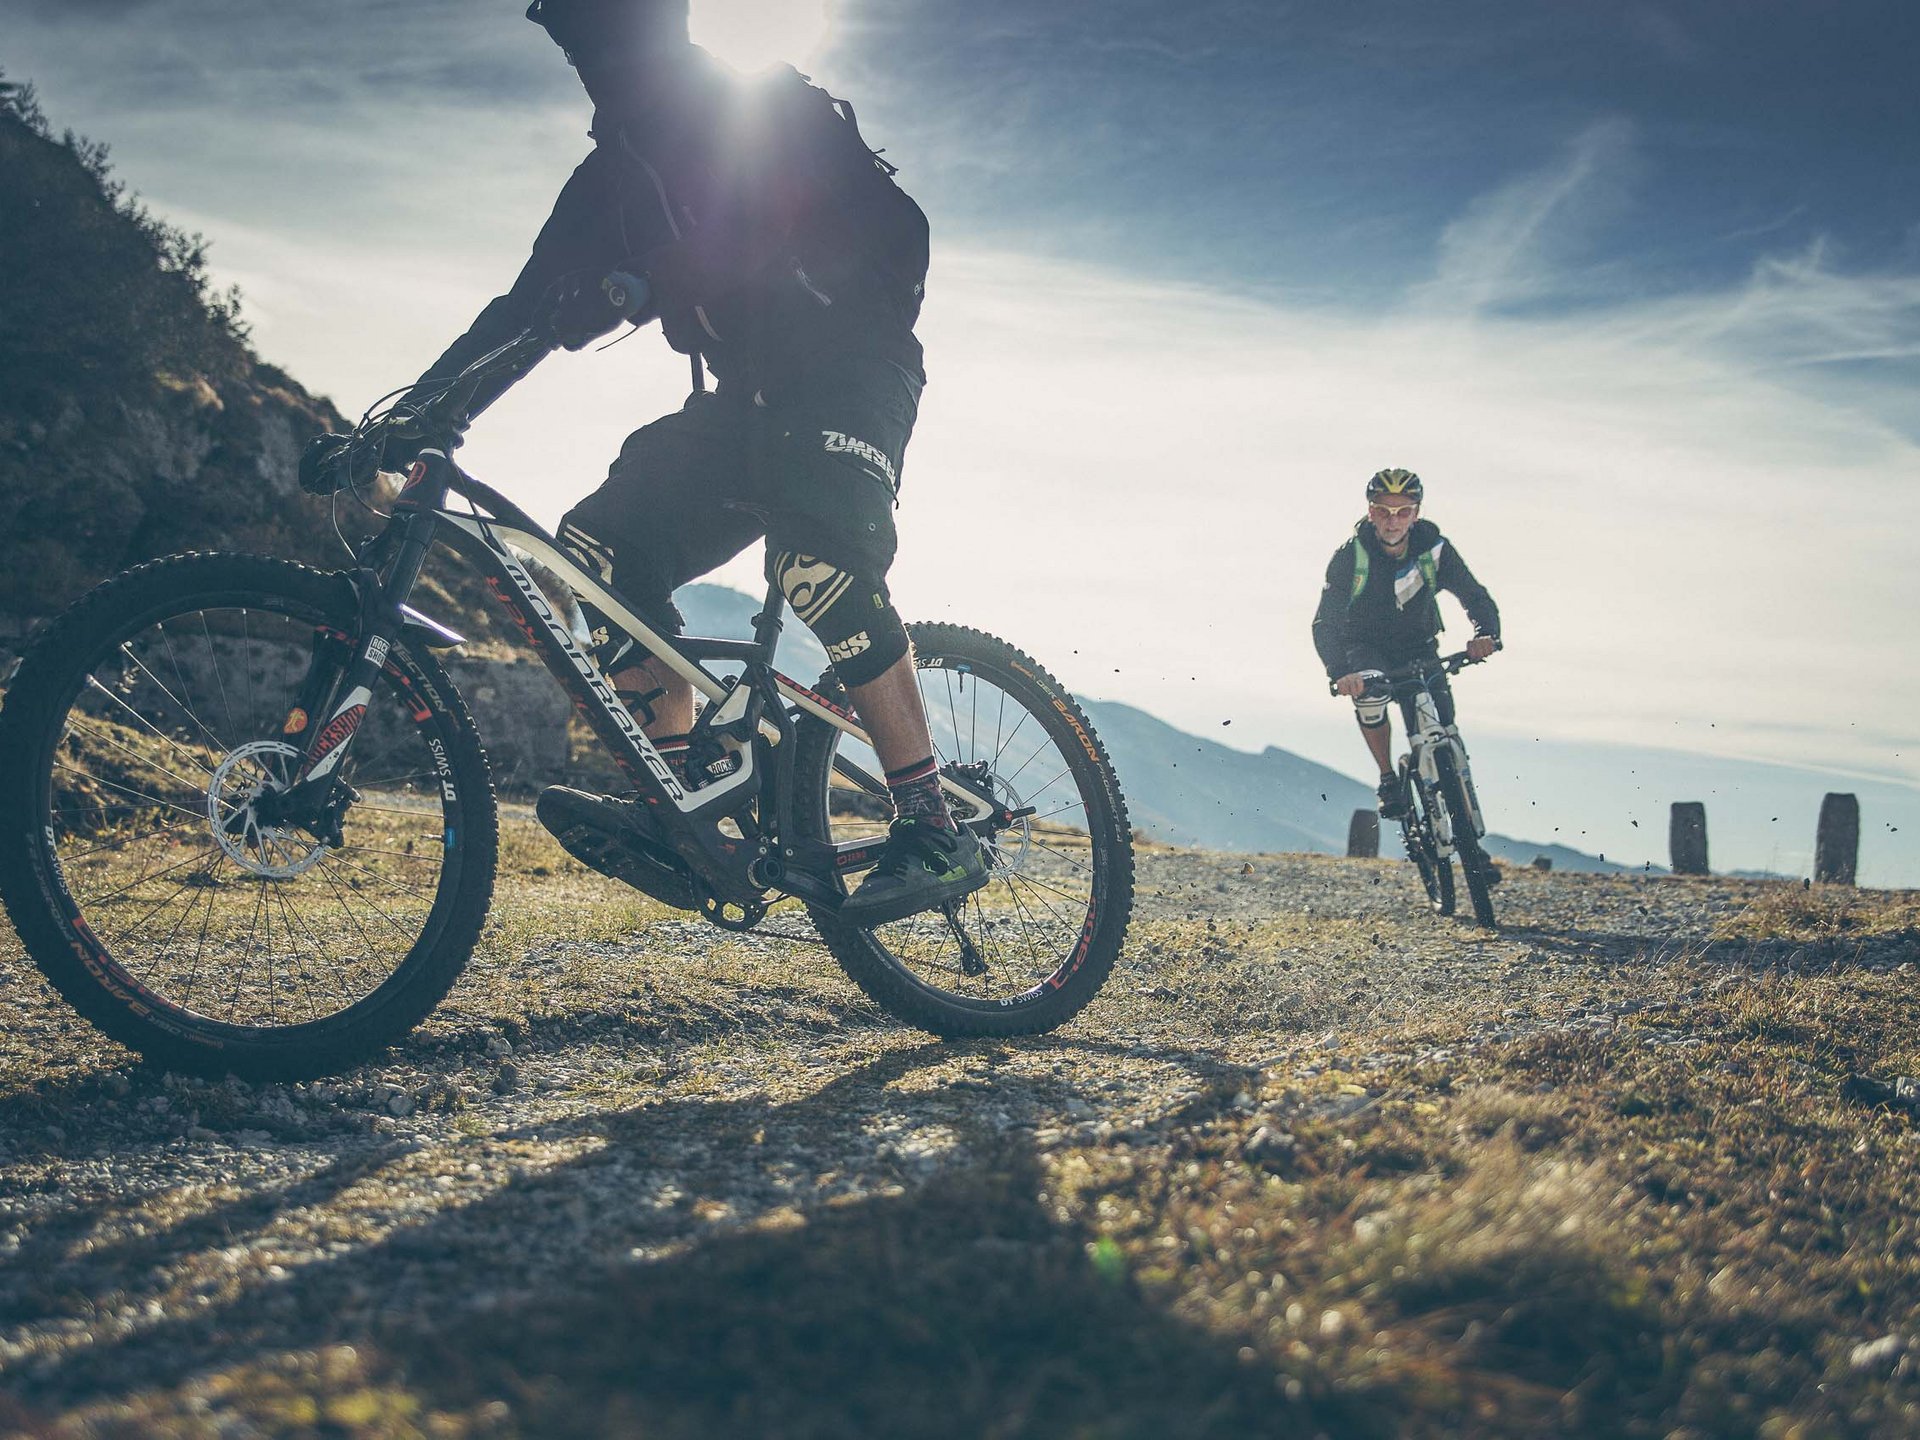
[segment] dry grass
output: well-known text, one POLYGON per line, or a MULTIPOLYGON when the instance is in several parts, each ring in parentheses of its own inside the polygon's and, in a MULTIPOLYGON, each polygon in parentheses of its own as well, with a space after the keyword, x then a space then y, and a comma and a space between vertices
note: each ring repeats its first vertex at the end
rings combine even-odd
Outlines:
MULTIPOLYGON (((623 1038, 570 1097, 602 1119, 562 1139, 575 1170, 513 1181, 463 1220, 506 1247, 541 1239, 527 1224, 559 1216, 602 1145, 648 1164, 686 1129, 718 1153, 759 1147, 767 1121, 733 1082, 742 1066, 796 1038, 835 1036, 872 1059, 874 1078, 824 1072, 818 1093, 885 1090, 886 1111, 960 1098, 952 1157, 925 1177, 806 1207, 777 1204, 641 1262, 580 1246, 535 1290, 458 1304, 487 1274, 374 1216, 395 1175, 444 1163, 432 1149, 386 1157, 327 1213, 356 1254, 304 1273, 318 1321, 222 1299, 258 1340, 171 1379, 38 1425, 46 1433, 126 1436, 246 1433, 375 1436, 931 1437, 1556 1436, 1769 1437, 1920 1434, 1920 1375, 1903 1347, 1919 1318, 1920 1129, 1907 1113, 1849 1100, 1848 1077, 1920 1075, 1920 1002, 1911 971, 1884 966, 1913 922, 1913 898, 1764 888, 1703 958, 1605 968, 1559 983, 1625 1002, 1611 1027, 1523 1029, 1483 1044, 1484 995, 1440 995, 1411 1022, 1344 1027, 1338 1051, 1307 1043, 1298 1021, 1302 980, 1337 957, 1394 965, 1394 933, 1318 903, 1233 918, 1165 905, 1137 925, 1126 972, 1086 1023, 1054 1041, 940 1048, 888 1031, 819 952, 723 942, 666 964, 678 920, 575 866, 516 806, 506 811, 499 899, 475 967, 421 1042, 458 1048, 483 1031, 558 1049, 578 1026, 623 1038), (982 1118, 1017 1089, 1016 1072, 1071 1071, 1086 1096, 1126 1028, 1169 1006, 1158 984, 1178 985, 1186 1050, 1203 1061, 1172 1108, 1123 1094, 1090 1118, 1140 1105, 1139 1123, 995 1127, 982 1118), (341 1338, 325 1304, 399 1277, 444 1296, 341 1338), (1747 965, 1748 947, 1877 936, 1875 969, 1835 951, 1817 966, 1747 965), (1252 1036, 1273 1059, 1256 1071, 1224 1058, 1252 1036), (646 1109, 671 1087, 674 1119, 646 1109)), ((451 1099, 450 1132, 490 1171, 542 1136, 500 1133, 451 1099)), ((235 1198, 209 1190, 184 1219, 158 1194, 150 1229, 205 1227, 217 1248, 235 1198)), ((862 1123, 822 1104, 822 1135, 862 1123)), ((707 1161, 658 1160, 682 1178, 707 1161)), ((15 1107, 39 1125, 65 1116, 15 1107)))
MULTIPOLYGON (((1741 1435, 1909 1434, 1920 1420, 1920 1383, 1900 1351, 1856 1369, 1855 1346, 1912 1330, 1920 1289, 1909 1243, 1920 1202, 1920 1134, 1905 1115, 1862 1108, 1842 1096, 1849 1071, 1911 1072, 1920 1010, 1908 976, 1849 974, 1724 982, 1712 998, 1695 998, 1699 973, 1681 968, 1661 978, 1664 1004, 1643 1013, 1645 1027, 1692 1043, 1645 1045, 1634 1028, 1601 1035, 1553 1031, 1438 1064, 1406 1064, 1359 1077, 1336 1067, 1305 1082, 1272 1076, 1256 1108, 1182 1130, 1166 1156, 1078 1151, 1053 1162, 1059 1220, 1081 1224, 1145 1298, 1203 1325, 1274 1373, 1315 1425, 1338 1402, 1345 1433, 1393 1435, 1741 1435)), ((1427 1027, 1421 1044, 1456 1038, 1427 1027)))
POLYGON ((1855 940, 1890 936, 1914 940, 1920 936, 1920 895, 1913 892, 1888 892, 1829 886, 1811 887, 1792 882, 1767 886, 1746 906, 1715 926, 1714 938, 1725 941, 1781 940, 1800 943, 1855 940))

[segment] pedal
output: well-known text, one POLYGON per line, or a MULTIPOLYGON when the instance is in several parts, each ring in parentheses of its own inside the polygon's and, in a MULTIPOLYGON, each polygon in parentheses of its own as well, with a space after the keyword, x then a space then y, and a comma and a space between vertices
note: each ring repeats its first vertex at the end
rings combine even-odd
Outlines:
POLYGON ((594 871, 628 885, 673 908, 692 911, 700 907, 687 871, 652 852, 626 821, 623 806, 611 798, 555 786, 543 792, 536 805, 536 815, 567 853, 594 871))

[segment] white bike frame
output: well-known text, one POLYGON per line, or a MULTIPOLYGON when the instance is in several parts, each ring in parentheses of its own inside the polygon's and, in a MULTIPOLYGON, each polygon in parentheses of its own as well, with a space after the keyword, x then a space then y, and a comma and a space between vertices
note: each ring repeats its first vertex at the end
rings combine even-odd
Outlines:
MULTIPOLYGON (((1460 819, 1471 826, 1476 839, 1486 833, 1471 775, 1468 754, 1457 725, 1443 725, 1439 720, 1436 702, 1430 690, 1423 688, 1411 701, 1416 724, 1408 738, 1415 769, 1427 793, 1438 793, 1440 778, 1438 757, 1443 750, 1451 754, 1469 813, 1460 819)), ((1456 851, 1451 807, 1444 805, 1424 807, 1439 856, 1450 859, 1456 851)))

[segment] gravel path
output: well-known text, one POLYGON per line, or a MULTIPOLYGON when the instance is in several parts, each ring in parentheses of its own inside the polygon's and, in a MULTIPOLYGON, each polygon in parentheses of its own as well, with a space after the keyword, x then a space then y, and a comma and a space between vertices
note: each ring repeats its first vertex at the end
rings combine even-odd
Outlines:
MULTIPOLYGON (((269 1087, 152 1075, 76 1021, 2 933, 0 985, 0 1394, 85 1429, 128 1415, 123 1396, 203 1416, 219 1409, 211 1374, 253 1356, 299 1373, 343 1363, 337 1348, 373 1327, 488 1314, 592 1267, 666 1258, 742 1227, 794 1225, 820 1207, 908 1191, 981 1144, 1129 1143, 1206 1104, 1227 1104, 1264 1069, 1314 1074, 1333 1054, 1364 1070, 1408 1023, 1455 1016, 1468 1044, 1538 1028, 1606 1027, 1634 1008, 1647 968, 1701 950, 1764 891, 1753 882, 1513 873, 1496 894, 1505 928, 1497 934, 1426 913, 1410 868, 1392 863, 1153 850, 1141 858, 1136 926, 1105 995, 1060 1034, 1031 1042, 946 1045, 888 1023, 814 946, 721 932, 658 910, 622 942, 556 941, 477 961, 444 1009, 388 1061, 329 1083, 269 1087)), ((1697 969, 1787 963, 1788 950, 1721 943, 1697 969)), ((1911 959, 1911 936, 1864 958, 1888 966, 1911 959)))

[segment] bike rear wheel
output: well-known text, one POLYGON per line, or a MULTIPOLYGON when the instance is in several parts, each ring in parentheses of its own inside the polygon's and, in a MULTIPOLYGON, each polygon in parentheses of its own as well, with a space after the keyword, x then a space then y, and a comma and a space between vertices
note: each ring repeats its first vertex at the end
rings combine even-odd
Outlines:
POLYGON ((291 780, 358 628, 359 600, 347 577, 253 556, 193 554, 147 564, 96 588, 55 621, 22 661, 0 719, 0 894, 29 953, 61 994, 98 1028, 165 1068, 286 1080, 334 1072, 374 1056, 424 1017, 448 991, 475 945, 490 900, 498 831, 486 760, 465 707, 432 655, 395 642, 342 771, 359 796, 345 813, 339 844, 273 819, 270 798, 291 780))
POLYGON ((1401 822, 1404 846, 1418 873, 1430 906, 1437 915, 1450 916, 1455 912, 1456 902, 1453 871, 1449 860, 1439 854, 1430 817, 1431 798, 1410 762, 1403 759, 1400 774, 1406 810, 1401 822))
MULTIPOLYGON (((970 628, 935 624, 912 626, 918 679, 940 765, 993 796, 1000 819, 976 827, 992 860, 990 885, 954 905, 869 929, 848 925, 824 907, 811 907, 812 921, 839 963, 868 995, 899 1019, 944 1036, 1034 1034, 1052 1030, 1082 1009, 1101 988, 1118 954, 1131 913, 1134 865, 1128 813, 1105 752, 1073 698, 1036 662, 1004 642, 970 628)), ((878 759, 870 748, 817 718, 799 728, 796 818, 807 838, 835 843, 884 839, 891 810, 878 759), (858 779, 835 768, 836 758, 857 768, 858 779)), ((844 693, 830 671, 821 680, 821 693, 842 704, 844 693)))
POLYGON ((1436 758, 1440 793, 1452 816, 1456 850, 1476 923, 1492 929, 1496 923, 1491 894, 1491 860, 1480 845, 1470 818, 1474 812, 1467 802, 1461 777, 1451 754, 1443 750, 1436 758))

